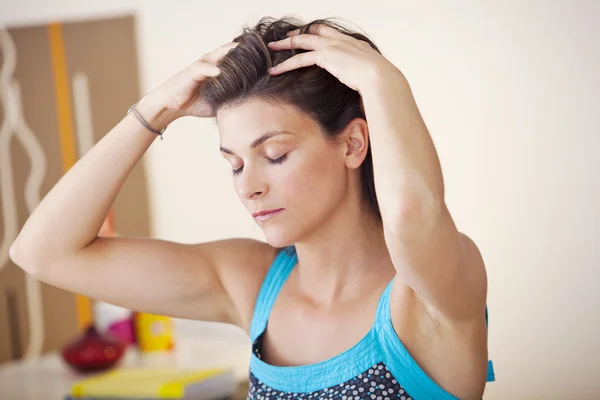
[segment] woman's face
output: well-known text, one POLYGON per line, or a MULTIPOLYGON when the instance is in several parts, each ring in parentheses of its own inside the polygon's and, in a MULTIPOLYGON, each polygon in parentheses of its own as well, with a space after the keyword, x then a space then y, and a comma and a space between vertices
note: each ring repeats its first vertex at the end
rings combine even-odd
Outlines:
POLYGON ((238 195, 248 211, 263 230, 266 240, 275 247, 283 247, 305 239, 332 214, 347 194, 348 186, 343 147, 327 141, 318 124, 311 118, 286 105, 276 105, 257 99, 251 99, 233 107, 222 108, 217 114, 221 152, 231 165, 234 185, 238 195))

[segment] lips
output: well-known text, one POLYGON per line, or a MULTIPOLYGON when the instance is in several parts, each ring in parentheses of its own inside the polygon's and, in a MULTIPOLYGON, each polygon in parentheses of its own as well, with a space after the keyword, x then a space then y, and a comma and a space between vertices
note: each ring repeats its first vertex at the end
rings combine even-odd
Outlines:
POLYGON ((281 208, 278 208, 280 209, 275 209, 263 210, 255 212, 252 214, 253 218, 254 218, 259 221, 265 221, 273 217, 278 214, 285 209, 281 208))

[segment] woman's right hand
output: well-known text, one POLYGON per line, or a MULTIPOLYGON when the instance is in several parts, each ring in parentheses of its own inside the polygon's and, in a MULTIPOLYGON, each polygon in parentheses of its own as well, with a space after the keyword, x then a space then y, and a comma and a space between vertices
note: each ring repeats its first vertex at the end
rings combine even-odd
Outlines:
POLYGON ((204 82, 207 78, 219 75, 220 71, 216 64, 231 50, 236 47, 239 43, 232 42, 224 45, 211 52, 206 54, 183 70, 173 76, 144 98, 142 102, 160 103, 160 107, 167 113, 166 124, 182 116, 212 117, 212 111, 202 96, 201 88, 204 82))

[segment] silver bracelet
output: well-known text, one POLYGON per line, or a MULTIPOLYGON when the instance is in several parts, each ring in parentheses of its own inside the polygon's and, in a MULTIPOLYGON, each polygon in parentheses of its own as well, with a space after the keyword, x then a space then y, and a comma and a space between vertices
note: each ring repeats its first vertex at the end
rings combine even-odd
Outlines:
POLYGON ((135 115, 135 116, 144 127, 151 132, 159 136, 160 136, 161 140, 163 140, 163 136, 162 135, 166 129, 166 127, 159 131, 153 128, 144 118, 135 107, 138 103, 137 102, 131 106, 127 112, 127 114, 132 113, 135 115))

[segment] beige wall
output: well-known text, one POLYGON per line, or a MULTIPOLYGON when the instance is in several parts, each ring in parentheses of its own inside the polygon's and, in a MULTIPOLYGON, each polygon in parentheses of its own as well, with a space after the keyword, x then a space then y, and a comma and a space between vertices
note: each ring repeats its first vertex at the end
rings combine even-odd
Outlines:
MULTIPOLYGON (((600 364, 600 324, 598 316, 600 297, 594 290, 598 282, 600 167, 594 156, 600 147, 600 46, 600 3, 591 1, 522 1, 486 2, 464 1, 453 9, 442 0, 425 2, 397 1, 348 2, 343 0, 290 2, 254 1, 197 2, 133 1, 110 0, 99 2, 25 0, 0 3, 0 22, 17 23, 101 15, 138 9, 141 87, 146 92, 192 60, 233 37, 245 21, 253 22, 265 13, 277 16, 292 13, 308 18, 337 15, 358 23, 408 76, 440 154, 448 189, 448 202, 459 228, 478 241, 489 270, 490 354, 495 363, 498 381, 489 385, 485 399, 588 399, 600 397, 600 384, 596 377, 600 364)), ((156 141, 145 160, 148 169, 155 237, 187 242, 201 241, 233 236, 262 237, 235 198, 228 175, 228 168, 217 152, 218 141, 213 121, 180 120, 168 129, 164 141, 156 141)))

